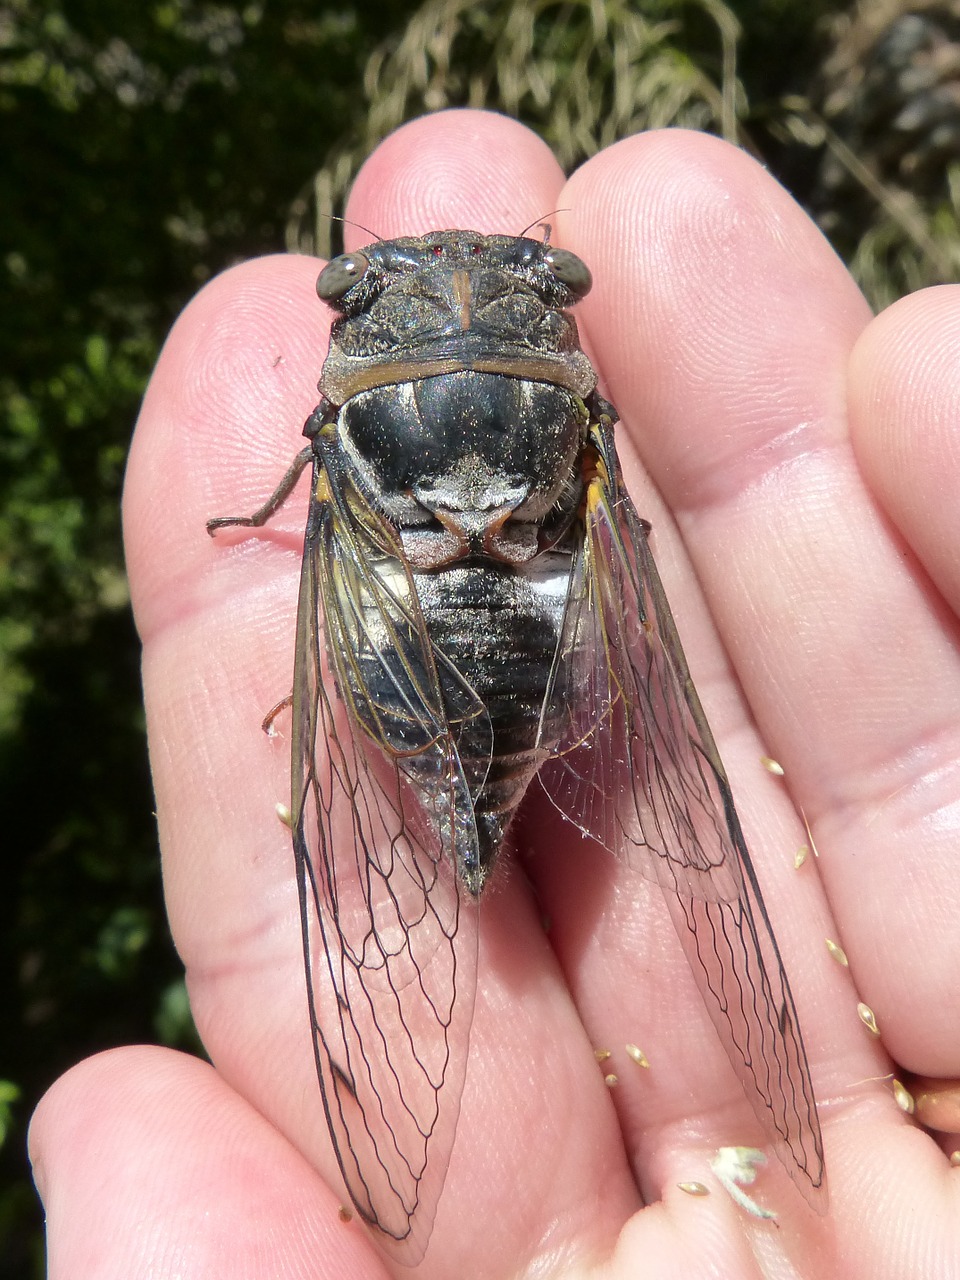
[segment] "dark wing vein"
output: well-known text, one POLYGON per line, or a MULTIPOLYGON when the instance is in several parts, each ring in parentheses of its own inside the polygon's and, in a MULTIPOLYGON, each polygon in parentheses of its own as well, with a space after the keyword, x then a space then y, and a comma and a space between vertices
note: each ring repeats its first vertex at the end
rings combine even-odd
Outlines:
POLYGON ((305 959, 317 1068, 326 1114, 345 1183, 361 1216, 383 1233, 384 1247, 407 1264, 416 1263, 426 1247, 454 1139, 465 1069, 476 982, 476 910, 463 896, 454 870, 456 854, 477 837, 457 744, 464 723, 482 721, 484 710, 463 678, 430 646, 409 573, 399 573, 400 588, 384 569, 384 541, 375 544, 366 527, 377 519, 369 510, 362 524, 328 479, 315 490, 302 570, 294 694, 293 813, 305 959), (324 669, 326 658, 334 673, 338 698, 324 669))
POLYGON ((584 550, 572 577, 559 678, 570 681, 579 696, 571 701, 571 720, 557 759, 551 762, 548 793, 567 818, 662 887, 677 930, 714 1023, 748 1097, 783 1162, 809 1201, 822 1211, 825 1201, 822 1142, 810 1078, 790 988, 737 816, 726 775, 693 684, 641 520, 623 489, 609 426, 603 424, 592 433, 600 464, 587 494, 584 550))

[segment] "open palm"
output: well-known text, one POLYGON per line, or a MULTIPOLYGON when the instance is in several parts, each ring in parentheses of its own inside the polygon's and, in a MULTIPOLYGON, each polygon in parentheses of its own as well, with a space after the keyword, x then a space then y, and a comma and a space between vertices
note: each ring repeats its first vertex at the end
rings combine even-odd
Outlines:
MULTIPOLYGON (((764 1141, 695 989, 657 890, 584 843, 534 788, 511 835, 517 858, 483 897, 478 1002, 458 1136, 429 1251, 413 1276, 607 1276, 930 1280, 960 1276, 958 1185, 942 1147, 895 1106, 890 1058, 907 1070, 947 1080, 958 1077, 960 740, 958 440, 960 289, 927 290, 873 320, 851 279, 807 217, 759 166, 726 143, 677 130, 634 137, 594 157, 567 182, 541 141, 511 120, 481 112, 449 112, 416 121, 385 141, 359 175, 348 216, 385 237, 451 227, 516 234, 540 218, 591 267, 596 285, 576 314, 603 391, 618 407, 625 478, 652 539, 695 679, 723 755, 796 998, 824 1129, 831 1210, 817 1218, 773 1162, 755 1193, 779 1221, 751 1219, 721 1192, 708 1167, 717 1146, 764 1141), (803 810, 821 857, 796 869, 803 810), (857 1021, 858 998, 875 1010, 882 1042, 857 1021), (830 958, 824 939, 842 941, 850 971, 830 958), (785 765, 784 782, 760 768, 763 753, 785 765), (678 1185, 697 1180, 713 1194, 691 1198, 678 1185), (629 1058, 627 1043, 643 1048, 649 1070, 629 1058)), ((128 474, 126 517, 131 584, 144 646, 144 675, 169 911, 199 1027, 215 1067, 163 1049, 127 1048, 84 1062, 50 1090, 35 1119, 31 1146, 48 1215, 51 1277, 367 1277, 391 1272, 360 1225, 337 1212, 345 1199, 323 1120, 306 1019, 292 853, 274 807, 289 796, 288 740, 259 734, 259 720, 289 687, 306 483, 263 531, 214 544, 203 530, 208 517, 258 506, 298 448, 324 354, 330 316, 314 295, 315 261, 277 256, 223 274, 189 306, 169 339, 143 408, 128 474)), ((350 246, 371 239, 348 227, 350 246)))

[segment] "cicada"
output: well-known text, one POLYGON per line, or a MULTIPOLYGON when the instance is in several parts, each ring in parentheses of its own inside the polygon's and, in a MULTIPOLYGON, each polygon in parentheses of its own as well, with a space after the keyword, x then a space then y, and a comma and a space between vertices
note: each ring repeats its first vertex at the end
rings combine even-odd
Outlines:
POLYGON ((455 1136, 465 1074, 476 983, 477 911, 518 807, 535 775, 568 821, 663 887, 701 990, 742 1085, 786 1167, 811 1202, 821 1198, 824 1177, 820 1129, 794 1002, 716 745, 698 699, 649 545, 650 526, 638 515, 623 483, 614 441, 615 410, 602 397, 569 309, 591 289, 590 271, 575 254, 533 238, 446 231, 375 243, 332 260, 318 275, 318 296, 337 313, 304 448, 271 498, 252 517, 212 519, 208 528, 265 523, 311 464, 313 474, 300 589, 293 691, 292 822, 311 1026, 321 1095, 341 1172, 357 1211, 396 1258, 415 1263, 426 1249, 455 1136))

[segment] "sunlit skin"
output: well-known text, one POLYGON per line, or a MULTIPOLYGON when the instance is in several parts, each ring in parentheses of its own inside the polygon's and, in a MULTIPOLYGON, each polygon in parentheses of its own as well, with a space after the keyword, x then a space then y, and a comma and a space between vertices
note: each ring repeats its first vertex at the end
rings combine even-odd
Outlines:
MULTIPOLYGON (((955 1277, 960 1238, 953 1142, 927 1136, 896 1106, 888 1071, 921 1073, 925 1091, 960 1077, 960 1044, 949 1016, 960 986, 956 853, 960 811, 960 685, 955 616, 960 603, 959 290, 926 290, 874 319, 841 264, 793 200, 751 158, 712 138, 677 131, 639 136, 606 150, 566 182, 543 143, 511 120, 478 113, 445 113, 410 124, 381 145, 360 174, 347 215, 386 237, 448 227, 514 233, 548 214, 555 240, 588 262, 596 284, 576 314, 604 393, 618 406, 625 481, 646 520, 694 677, 724 758, 798 1006, 823 1122, 831 1203, 827 1217, 813 1215, 773 1160, 751 1191, 780 1224, 751 1219, 719 1189, 708 1164, 717 1147, 761 1138, 689 976, 657 892, 581 841, 535 792, 511 834, 524 868, 503 866, 482 905, 479 999, 458 1136, 429 1251, 412 1276, 753 1278, 788 1271, 812 1280, 955 1277), (793 865, 806 836, 801 807, 821 856, 793 865), (872 1009, 882 1036, 871 1036, 856 1015, 858 998, 872 1009), (830 957, 825 938, 843 944, 849 971, 830 957), (783 780, 761 767, 764 754, 784 765, 783 780), (704 1183, 710 1195, 687 1195, 678 1183, 704 1183), (625 1045, 639 1045, 650 1069, 633 1062, 625 1045)), ((158 1048, 121 1048, 81 1064, 54 1086, 36 1114, 30 1142, 48 1218, 52 1280, 115 1277, 373 1277, 392 1273, 359 1221, 346 1222, 309 1050, 290 838, 275 809, 289 794, 287 729, 268 739, 258 723, 289 687, 306 480, 265 529, 212 542, 203 527, 211 515, 258 506, 302 443, 298 429, 314 405, 330 314, 316 299, 313 259, 276 256, 230 270, 205 289, 181 317, 163 353, 137 428, 124 501, 131 582, 144 648, 144 676, 169 911, 200 1031, 216 1066, 158 1048)), ((370 239, 348 227, 348 249, 370 239)))

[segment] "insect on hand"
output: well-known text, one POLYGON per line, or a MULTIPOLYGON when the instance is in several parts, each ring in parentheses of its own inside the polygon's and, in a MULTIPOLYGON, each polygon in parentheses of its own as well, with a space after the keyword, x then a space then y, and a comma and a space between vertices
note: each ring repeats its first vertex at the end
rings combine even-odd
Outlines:
POLYGON ((477 907, 523 793, 538 772, 554 804, 572 823, 662 887, 721 1039, 779 1157, 811 1203, 823 1200, 822 1146, 813 1093, 790 990, 716 747, 692 682, 648 542, 648 531, 623 486, 614 443, 615 411, 601 396, 569 310, 591 287, 590 271, 574 254, 533 239, 449 231, 376 243, 331 261, 318 276, 317 293, 338 313, 319 384, 322 400, 303 430, 309 441, 267 503, 251 517, 211 519, 207 529, 265 523, 284 501, 309 462, 314 468, 300 589, 293 699, 292 824, 316 1065, 331 1137, 352 1202, 388 1252, 412 1265, 427 1247, 456 1132, 476 987, 477 907))

